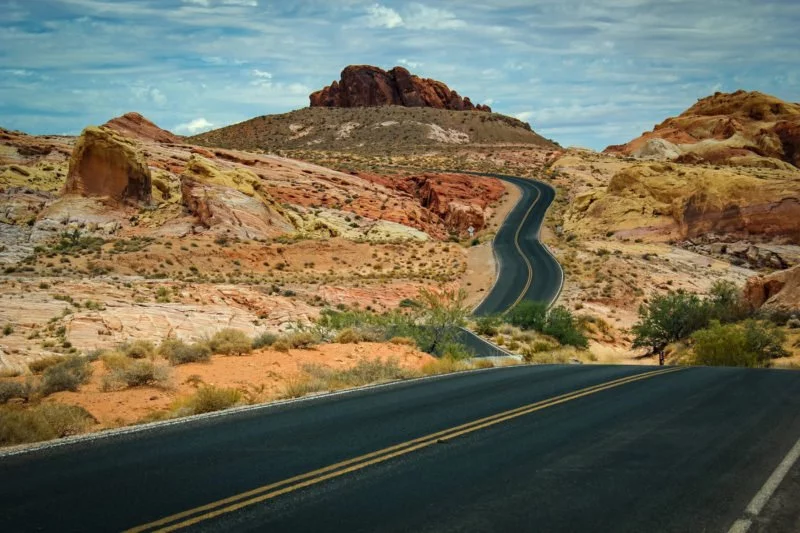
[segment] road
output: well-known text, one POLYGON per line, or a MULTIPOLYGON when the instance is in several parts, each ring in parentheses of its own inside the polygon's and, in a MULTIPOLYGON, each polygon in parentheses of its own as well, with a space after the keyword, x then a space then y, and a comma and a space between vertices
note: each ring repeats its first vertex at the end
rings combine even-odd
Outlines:
POLYGON ((520 199, 499 229, 494 240, 495 253, 499 263, 497 281, 487 296, 474 311, 475 315, 480 316, 504 312, 522 299, 544 301, 550 304, 557 298, 563 283, 563 271, 556 260, 539 240, 540 229, 547 210, 555 196, 555 190, 548 184, 533 180, 499 174, 476 174, 497 178, 516 185, 521 191, 520 199))
POLYGON ((118 531, 145 525, 136 531, 184 529, 202 531, 513 531, 726 532, 800 434, 800 373, 786 371, 694 368, 689 369, 587 365, 583 366, 523 366, 459 374, 292 403, 0 458, 0 513, 4 531, 118 531))

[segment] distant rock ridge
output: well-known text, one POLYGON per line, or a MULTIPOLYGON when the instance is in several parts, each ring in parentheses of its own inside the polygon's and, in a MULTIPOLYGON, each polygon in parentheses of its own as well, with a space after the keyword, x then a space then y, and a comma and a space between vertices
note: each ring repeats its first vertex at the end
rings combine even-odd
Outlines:
POLYGON ((397 66, 388 71, 370 65, 350 65, 342 71, 340 80, 310 95, 310 107, 370 107, 394 105, 409 107, 428 107, 451 110, 491 112, 491 107, 482 104, 474 105, 468 97, 463 97, 442 82, 413 75, 405 68, 397 66))
POLYGON ((741 90, 731 93, 717 93, 699 100, 692 106, 678 116, 666 119, 652 130, 625 144, 608 146, 605 152, 648 159, 673 160, 680 163, 699 164, 721 164, 792 170, 800 165, 800 104, 785 102, 773 96, 754 91, 750 92, 741 90))
POLYGON ((138 113, 134 112, 130 112, 110 120, 104 126, 124 135, 130 137, 142 140, 148 140, 168 144, 178 144, 183 142, 182 138, 168 131, 161 128, 138 113))

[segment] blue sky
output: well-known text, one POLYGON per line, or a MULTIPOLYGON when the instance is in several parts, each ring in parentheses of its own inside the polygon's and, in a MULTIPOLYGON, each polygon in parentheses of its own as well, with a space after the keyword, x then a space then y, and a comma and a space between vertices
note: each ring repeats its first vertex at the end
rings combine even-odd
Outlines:
POLYGON ((185 135, 267 114, 282 113, 308 105, 308 93, 330 83, 347 64, 403 65, 416 74, 440 80, 477 102, 489 103, 494 110, 529 121, 537 132, 565 144, 600 148, 631 139, 713 91, 760 90, 790 101, 800 102, 800 0, 543 0, 423 1, 419 2, 216 0, 0 0, 0 126, 32 133, 73 133, 128 111, 137 111, 164 127, 185 135))

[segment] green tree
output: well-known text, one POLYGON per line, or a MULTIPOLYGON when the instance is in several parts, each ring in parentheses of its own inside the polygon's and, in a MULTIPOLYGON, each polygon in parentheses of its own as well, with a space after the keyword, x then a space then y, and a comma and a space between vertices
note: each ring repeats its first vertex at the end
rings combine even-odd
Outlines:
POLYGON ((418 323, 424 328, 424 339, 422 343, 417 339, 423 350, 435 354, 440 354, 445 346, 452 344, 457 344, 460 334, 460 328, 466 324, 466 319, 469 313, 469 309, 465 302, 468 294, 463 290, 445 290, 437 292, 426 289, 421 289, 419 295, 420 307, 418 311, 418 323))
POLYGON ((710 306, 711 317, 723 323, 729 323, 739 321, 746 318, 750 315, 750 311, 746 302, 744 302, 739 289, 734 283, 726 280, 718 280, 712 286, 709 292, 708 302, 710 306))
POLYGON ((706 301, 702 300, 696 295, 680 291, 671 291, 665 295, 653 297, 647 304, 643 304, 639 309, 639 321, 631 328, 635 336, 633 347, 647 347, 654 353, 659 353, 663 365, 663 350, 668 344, 687 337, 694 332, 707 326, 710 319, 710 304, 706 301))

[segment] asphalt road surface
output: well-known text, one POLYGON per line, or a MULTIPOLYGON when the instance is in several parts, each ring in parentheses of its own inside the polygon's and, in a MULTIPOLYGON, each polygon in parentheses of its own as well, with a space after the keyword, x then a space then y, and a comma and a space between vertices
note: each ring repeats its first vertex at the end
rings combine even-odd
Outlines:
POLYGON ((539 240, 539 233, 546 212, 555 197, 555 191, 550 185, 534 180, 498 174, 478 174, 498 178, 518 186, 521 190, 522 196, 499 229, 494 240, 494 248, 499 264, 497 281, 487 296, 475 310, 474 314, 479 316, 504 312, 523 299, 542 301, 550 304, 557 298, 563 283, 563 271, 556 260, 539 240))
POLYGON ((415 381, 253 410, 0 458, 0 522, 4 531, 150 531, 154 530, 335 532, 380 531, 512 531, 727 532, 800 435, 800 372, 714 368, 666 368, 587 365, 510 367, 415 381))

